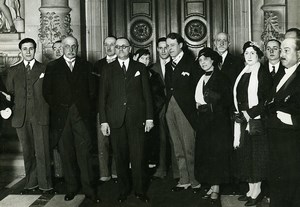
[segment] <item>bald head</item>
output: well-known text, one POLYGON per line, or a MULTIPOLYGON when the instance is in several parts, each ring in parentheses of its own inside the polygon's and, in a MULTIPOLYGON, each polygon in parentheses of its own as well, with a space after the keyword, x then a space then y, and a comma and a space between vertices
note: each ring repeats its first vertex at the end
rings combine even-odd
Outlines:
POLYGON ((78 50, 78 42, 76 38, 71 36, 68 36, 62 40, 63 52, 63 53, 67 58, 71 59, 76 57, 78 50))

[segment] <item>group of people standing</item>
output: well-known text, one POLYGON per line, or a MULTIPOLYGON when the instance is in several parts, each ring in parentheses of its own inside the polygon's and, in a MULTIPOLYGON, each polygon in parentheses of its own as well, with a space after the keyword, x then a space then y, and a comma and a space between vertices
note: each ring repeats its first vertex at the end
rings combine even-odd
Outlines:
POLYGON ((152 65, 149 64, 150 52, 146 49, 139 49, 133 56, 130 41, 124 37, 108 36, 104 41, 105 57, 95 63, 94 67, 88 62, 77 56, 78 43, 75 37, 67 37, 62 40, 63 55, 45 66, 34 59, 36 44, 31 38, 25 38, 18 44, 24 61, 9 69, 6 88, 14 103, 13 110, 12 124, 16 129, 23 148, 26 173, 26 182, 23 193, 30 193, 38 188, 45 193, 54 193, 51 177, 51 150, 56 146, 61 154, 64 175, 67 192, 64 200, 72 200, 81 187, 87 198, 100 203, 97 193, 91 153, 92 126, 96 124, 97 128, 100 174, 99 179, 104 182, 114 178, 118 184, 119 190, 118 202, 125 202, 132 189, 138 199, 144 202, 150 202, 147 195, 148 177, 146 168, 149 154, 156 150, 158 154, 158 165, 152 177, 163 179, 167 174, 167 146, 170 142, 172 176, 179 181, 171 190, 177 192, 191 188, 197 194, 206 183, 208 187, 202 197, 213 202, 220 198, 220 184, 232 182, 233 177, 248 184, 249 190, 237 199, 246 201, 245 206, 254 206, 264 197, 260 184, 267 180, 269 184, 271 207, 288 206, 295 207, 300 205, 299 193, 300 177, 300 143, 299 139, 300 89, 299 70, 300 47, 299 30, 293 29, 288 31, 283 42, 273 39, 269 40, 265 46, 266 62, 261 61, 264 54, 256 42, 248 41, 244 44, 241 59, 229 53, 230 38, 228 34, 221 32, 214 37, 214 50, 207 47, 200 50, 196 60, 187 49, 183 38, 178 33, 171 33, 157 40, 158 62, 152 65), (152 139, 158 139, 158 145, 149 148, 152 139), (96 113, 97 123, 91 122, 96 113), (133 179, 131 185, 130 168, 133 179))

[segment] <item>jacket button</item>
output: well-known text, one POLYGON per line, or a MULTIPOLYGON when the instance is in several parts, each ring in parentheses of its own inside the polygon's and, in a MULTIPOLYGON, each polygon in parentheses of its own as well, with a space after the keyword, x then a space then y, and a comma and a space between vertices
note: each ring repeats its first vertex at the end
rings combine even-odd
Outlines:
POLYGON ((125 106, 126 104, 126 102, 122 104, 125 106))
POLYGON ((175 88, 170 88, 171 91, 175 90, 173 89, 175 88))

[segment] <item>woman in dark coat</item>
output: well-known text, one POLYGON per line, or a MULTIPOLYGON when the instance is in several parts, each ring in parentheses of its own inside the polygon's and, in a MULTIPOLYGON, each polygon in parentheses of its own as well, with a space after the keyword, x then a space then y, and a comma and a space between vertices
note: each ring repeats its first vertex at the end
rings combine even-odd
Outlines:
POLYGON ((230 154, 232 151, 232 143, 230 123, 230 107, 232 104, 232 96, 228 78, 218 69, 222 60, 221 56, 216 52, 209 48, 205 48, 200 51, 198 57, 199 64, 205 73, 200 79, 197 85, 195 94, 196 106, 198 111, 199 123, 199 127, 197 131, 197 136, 195 146, 195 175, 197 180, 201 183, 207 183, 211 186, 206 195, 203 196, 204 199, 211 199, 213 202, 219 198, 219 184, 229 182, 229 168, 230 154))
POLYGON ((249 41, 243 45, 243 54, 246 65, 237 78, 235 82, 233 90, 235 110, 234 137, 234 142, 235 154, 237 159, 236 166, 236 176, 241 181, 247 182, 249 186, 249 191, 244 195, 239 197, 238 200, 243 201, 247 201, 244 206, 255 206, 263 197, 261 191, 261 182, 267 177, 268 161, 268 143, 263 124, 264 112, 264 104, 272 85, 272 79, 268 71, 260 64, 259 59, 263 57, 263 53, 259 48, 256 43, 249 41), (252 126, 256 126, 257 130, 255 133, 254 129, 252 126))

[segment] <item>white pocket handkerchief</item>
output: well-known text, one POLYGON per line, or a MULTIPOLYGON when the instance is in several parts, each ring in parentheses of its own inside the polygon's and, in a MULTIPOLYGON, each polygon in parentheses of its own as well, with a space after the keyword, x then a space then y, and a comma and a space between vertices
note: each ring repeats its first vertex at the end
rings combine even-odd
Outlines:
POLYGON ((141 72, 137 71, 134 76, 135 77, 139 76, 141 74, 139 73, 141 72))
POLYGON ((40 79, 44 77, 45 74, 43 73, 41 73, 39 77, 40 79))
POLYGON ((190 73, 186 72, 182 72, 182 74, 180 75, 185 76, 190 76, 190 73))

